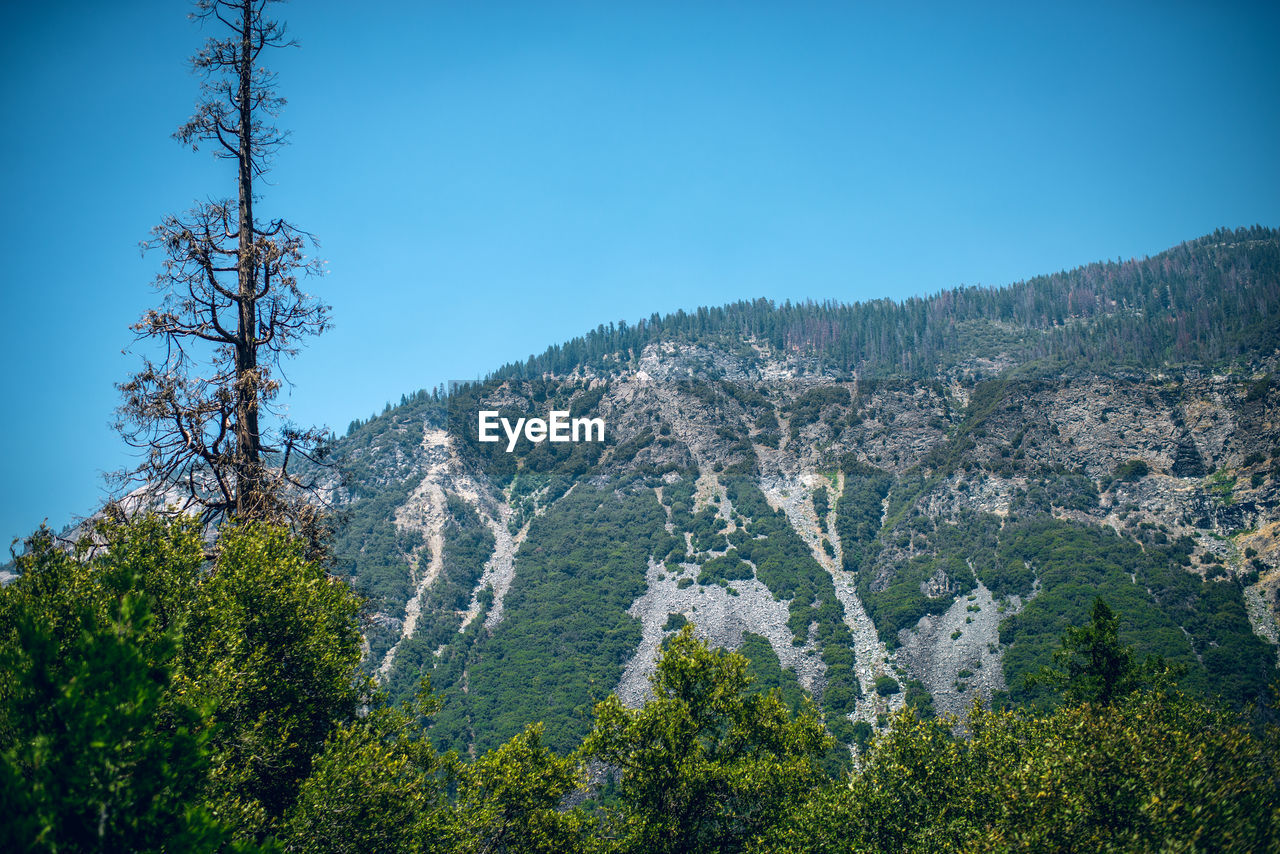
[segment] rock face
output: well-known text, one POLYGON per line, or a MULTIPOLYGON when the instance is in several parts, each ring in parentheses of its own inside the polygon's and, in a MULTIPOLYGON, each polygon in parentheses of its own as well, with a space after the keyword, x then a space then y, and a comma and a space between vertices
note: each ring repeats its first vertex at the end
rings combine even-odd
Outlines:
POLYGON ((937 709, 948 714, 963 715, 975 697, 990 699, 993 692, 1007 688, 1000 662, 999 624, 1005 615, 1018 612, 1022 603, 1015 596, 1006 608, 996 602, 985 586, 979 585, 971 594, 957 598, 945 612, 936 616, 924 616, 913 630, 902 630, 902 643, 897 658, 907 672, 917 675, 932 696, 937 709))
POLYGON ((1170 470, 1171 475, 1182 478, 1196 478, 1204 476, 1207 472, 1202 458, 1192 437, 1184 436, 1177 444, 1170 470))
MULTIPOLYGON (((845 717, 878 726, 905 701, 903 690, 876 691, 885 676, 924 688, 938 712, 962 715, 974 699, 1007 689, 1001 628, 1037 591, 994 592, 981 582, 982 552, 953 560, 944 536, 977 520, 994 534, 1026 513, 1114 532, 1138 544, 1189 538, 1193 559, 1185 571, 1244 586, 1248 615, 1259 637, 1276 645, 1276 594, 1280 550, 1273 532, 1280 521, 1275 391, 1262 401, 1246 400, 1250 377, 1213 374, 1177 377, 1099 372, 984 382, 962 367, 925 382, 881 382, 833 376, 753 342, 741 342, 733 354, 719 346, 651 344, 618 370, 547 379, 550 390, 512 380, 489 388, 473 404, 535 412, 558 394, 571 405, 585 397, 608 426, 608 443, 581 473, 543 466, 536 489, 518 471, 540 465, 530 445, 512 473, 499 473, 484 459, 434 411, 422 413, 415 448, 396 447, 390 463, 406 475, 403 499, 390 509, 397 531, 422 534, 407 554, 409 599, 389 602, 374 619, 390 632, 375 671, 391 679, 400 645, 415 634, 425 594, 440 574, 448 498, 465 502, 493 535, 493 544, 457 617, 457 632, 499 633, 509 613, 508 593, 538 549, 528 538, 532 521, 576 488, 651 489, 663 500, 669 534, 685 542, 684 558, 652 554, 628 615, 639 624, 641 641, 622 663, 615 689, 628 705, 642 703, 663 641, 683 619, 716 645, 736 650, 748 632, 765 637, 781 665, 818 699, 825 693, 827 668, 814 623, 806 636, 793 636, 789 600, 756 576, 724 583, 700 580, 701 566, 728 553, 729 541, 698 547, 689 521, 676 525, 669 496, 686 483, 691 494, 686 520, 704 512, 729 537, 752 528, 729 496, 734 478, 749 478, 827 576, 848 629, 859 698, 845 717), (855 471, 880 472, 892 486, 873 506, 869 541, 846 541, 845 498, 855 471), (919 615, 894 628, 884 603, 902 594, 918 599, 919 615), (909 583, 902 581, 918 565, 924 574, 909 583)), ((436 669, 451 653, 448 641, 435 650, 436 669)))
MULTIPOLYGON (((1100 346, 1120 347, 1140 332, 1144 311, 1175 329, 1199 309, 1156 280, 1184 284, 1212 269, 1229 284, 1214 298, 1271 312, 1272 268, 1252 257, 1223 262, 1216 243, 1201 250, 1213 258, 1182 278, 1169 261, 1068 275, 1063 297, 1041 282, 1018 291, 1026 305, 1044 304, 1036 323, 991 320, 964 311, 965 293, 941 294, 924 315, 903 306, 893 324, 838 330, 839 312, 798 312, 784 336, 715 326, 711 313, 684 320, 683 332, 636 338, 627 327, 598 330, 601 351, 547 371, 513 370, 447 395, 418 395, 353 430, 338 446, 355 476, 332 491, 354 519, 343 538, 337 565, 371 595, 370 667, 395 688, 428 673, 439 690, 467 693, 477 670, 520 660, 529 715, 561 711, 565 720, 583 721, 602 692, 616 690, 629 705, 643 702, 662 642, 685 620, 716 645, 738 649, 748 634, 764 637, 775 661, 822 704, 829 723, 878 725, 905 703, 962 715, 974 699, 1021 690, 1012 677, 1046 657, 1050 641, 1087 609, 1088 584, 1144 610, 1132 618, 1133 636, 1183 643, 1188 661, 1249 683, 1244 660, 1263 648, 1273 670, 1280 633, 1280 390, 1273 381, 1280 352, 1255 348, 1216 368, 1148 358, 1149 369, 1115 367, 1082 344, 1070 357, 1040 358, 1076 330, 1098 322, 1100 346), (645 495, 666 513, 665 531, 653 532, 642 519, 618 538, 644 542, 645 560, 598 555, 619 574, 595 591, 629 591, 599 639, 606 661, 585 661, 581 634, 544 594, 602 582, 575 552, 557 508, 599 493, 598 517, 612 525, 625 496, 645 495), (513 452, 475 441, 476 412, 544 417, 554 409, 603 419, 608 428, 602 445, 520 441, 513 452), (566 655, 592 676, 573 688, 542 684, 537 664, 564 665, 566 655), (875 371, 823 343, 842 336, 867 352, 887 353, 875 371), (1127 276, 1135 283, 1127 295, 1109 296, 1098 283, 1127 276), (952 349, 929 363, 915 356, 944 344, 952 349), (554 543, 539 520, 559 524, 554 543)), ((477 743, 477 705, 463 703, 454 716, 467 748, 477 743)))
POLYGON ((793 671, 804 688, 817 694, 822 689, 825 666, 810 643, 796 648, 787 625, 787 605, 774 598, 768 588, 756 579, 734 582, 734 594, 717 585, 692 584, 680 589, 680 580, 696 578, 698 565, 686 564, 678 575, 668 575, 660 564, 652 563, 646 576, 647 590, 632 606, 631 614, 643 623, 643 639, 635 654, 628 663, 617 689, 618 696, 629 706, 636 707, 651 695, 648 679, 653 674, 662 641, 670 632, 666 627, 672 614, 678 614, 694 624, 698 634, 718 646, 735 649, 742 644, 744 632, 751 631, 766 638, 783 666, 793 671))

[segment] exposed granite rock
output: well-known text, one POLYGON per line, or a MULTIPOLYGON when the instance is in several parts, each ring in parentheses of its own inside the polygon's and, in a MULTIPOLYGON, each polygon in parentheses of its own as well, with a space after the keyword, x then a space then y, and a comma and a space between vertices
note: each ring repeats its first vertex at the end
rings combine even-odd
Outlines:
POLYGON ((1004 618, 1021 610, 1021 601, 1017 596, 1004 603, 997 603, 985 587, 980 584, 971 594, 957 598, 947 611, 939 615, 922 617, 914 629, 900 631, 901 646, 897 651, 896 660, 911 677, 920 679, 934 698, 936 711, 963 717, 975 698, 989 699, 993 691, 1005 689, 999 638, 999 624, 1004 618))
MULTIPOLYGON (((1190 371, 1165 376, 1116 371, 975 383, 975 376, 997 377, 1000 361, 953 368, 933 381, 893 382, 834 375, 761 342, 744 339, 738 347, 653 343, 611 371, 578 370, 575 381, 605 391, 597 409, 608 424, 610 443, 592 479, 601 484, 632 471, 659 472, 657 488, 695 471, 697 506, 715 505, 732 530, 733 509, 723 487, 727 471, 750 472, 772 505, 781 510, 832 580, 855 641, 856 671, 864 696, 853 716, 871 722, 902 703, 902 695, 878 696, 873 684, 880 675, 919 679, 930 690, 940 711, 963 713, 973 699, 1003 687, 998 625, 1020 602, 995 603, 984 587, 968 590, 939 567, 921 587, 929 597, 955 597, 947 609, 901 632, 891 653, 869 620, 853 574, 844 572, 833 510, 844 487, 842 461, 857 461, 897 476, 908 507, 939 525, 979 513, 1006 519, 1047 472, 1065 473, 1087 482, 1089 495, 1069 506, 1045 506, 1052 515, 1138 537, 1143 525, 1170 538, 1192 536, 1199 554, 1214 555, 1234 578, 1251 572, 1255 559, 1266 569, 1249 590, 1249 615, 1260 636, 1273 643, 1280 556, 1272 535, 1280 521, 1280 485, 1275 462, 1280 429, 1274 390, 1263 400, 1250 399, 1244 378, 1190 371), (800 416, 792 405, 809 390, 843 388, 849 400, 800 416), (831 512, 817 520, 810 495, 818 484, 829 484, 831 512), (626 458, 619 451, 647 430, 650 437, 626 458), (1124 469, 1139 460, 1146 469, 1124 469)), ((643 641, 627 665, 618 690, 629 705, 642 702, 670 614, 681 614, 716 644, 736 649, 747 630, 763 635, 804 686, 821 691, 824 667, 812 644, 795 648, 787 625, 787 606, 755 578, 726 587, 697 585, 695 564, 684 564, 678 576, 651 562, 645 592, 630 609, 642 628, 643 641)), ((431 546, 414 569, 418 595, 430 583, 434 525, 446 492, 462 496, 494 532, 497 545, 472 596, 463 626, 476 617, 480 591, 491 585, 496 597, 485 626, 494 631, 503 615, 503 595, 520 569, 515 553, 528 528, 512 532, 510 499, 437 442, 428 424, 421 448, 397 452, 389 470, 422 478, 396 522, 423 530, 431 546)), ((904 529, 881 531, 871 590, 882 590, 906 562, 930 550, 929 540, 904 529)), ((491 402, 527 408, 531 401, 516 383, 495 390, 491 402)), ((397 625, 402 637, 413 630, 411 609, 378 618, 397 625)), ((884 501, 881 524, 889 520, 889 500, 884 501)))
POLYGON ((701 585, 696 582, 699 567, 695 564, 682 564, 681 574, 669 574, 661 564, 651 561, 646 574, 648 589, 632 606, 629 613, 641 621, 643 640, 627 665, 616 692, 626 705, 637 708, 650 694, 649 678, 655 671, 662 640, 675 632, 664 629, 671 614, 680 614, 694 625, 697 634, 717 646, 735 650, 742 645, 744 632, 752 632, 768 639, 782 666, 795 672, 801 685, 811 692, 821 693, 825 668, 811 639, 802 648, 792 645, 792 634, 787 625, 789 601, 776 599, 766 586, 754 578, 730 583, 731 590, 717 585, 701 585), (682 578, 694 581, 683 588, 678 586, 682 578))

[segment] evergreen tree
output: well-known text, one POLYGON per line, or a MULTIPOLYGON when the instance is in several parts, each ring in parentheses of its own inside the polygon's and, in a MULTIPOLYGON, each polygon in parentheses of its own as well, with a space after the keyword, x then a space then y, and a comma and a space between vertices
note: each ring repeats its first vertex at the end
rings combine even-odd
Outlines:
POLYGON ((1083 627, 1068 627, 1063 636, 1060 647, 1054 654, 1055 667, 1043 669, 1036 679, 1059 689, 1064 700, 1069 703, 1092 703, 1108 705, 1142 687, 1148 687, 1168 671, 1158 659, 1153 658, 1142 664, 1136 662, 1132 648, 1121 643, 1119 635, 1119 619, 1100 597, 1093 604, 1090 622, 1083 627))
POLYGON ((819 763, 833 742, 811 707, 793 716, 776 692, 748 693, 747 660, 740 655, 712 649, 693 635, 693 625, 687 625, 670 640, 651 682, 654 696, 641 709, 626 709, 615 694, 596 706, 596 726, 583 745, 582 754, 618 770, 620 807, 607 818, 607 834, 616 834, 620 851, 653 852, 734 851, 777 821, 796 800, 825 779, 819 763))

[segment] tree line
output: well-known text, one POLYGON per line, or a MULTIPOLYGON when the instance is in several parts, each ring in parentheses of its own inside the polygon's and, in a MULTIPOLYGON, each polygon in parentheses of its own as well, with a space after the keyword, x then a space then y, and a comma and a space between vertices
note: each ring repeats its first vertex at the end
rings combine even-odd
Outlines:
POLYGON ((1217 364, 1250 352, 1269 352, 1280 338, 1280 230, 1256 226, 1219 230, 1146 259, 1097 263, 1001 287, 965 286, 899 301, 885 299, 854 303, 746 301, 609 324, 495 371, 489 379, 534 378, 547 374, 566 375, 584 366, 605 371, 619 367, 657 341, 755 340, 783 356, 802 356, 822 371, 878 378, 929 378, 940 366, 961 361, 966 355, 1005 352, 1019 361, 1050 359, 1078 365, 1154 368, 1185 363, 1217 364))
POLYGON ((19 560, 22 575, 0 593, 0 844, 10 851, 585 852, 766 852, 1048 850, 1280 851, 1280 729, 1180 694, 1169 686, 1165 668, 1139 660, 1121 640, 1118 617, 1098 601, 1088 624, 1068 631, 1042 681, 1058 693, 1059 705, 1044 711, 973 709, 965 726, 905 708, 847 772, 824 761, 835 743, 822 710, 806 700, 787 702, 778 687, 760 691, 745 656, 711 648, 686 625, 668 638, 646 703, 631 710, 611 694, 595 705, 585 736, 568 751, 551 750, 536 722, 481 755, 439 750, 428 729, 440 705, 425 683, 415 698, 394 706, 360 673, 359 597, 307 557, 305 541, 277 526, 254 522, 225 529, 211 560, 196 522, 150 516, 103 528, 106 552, 69 554, 40 531, 19 560))

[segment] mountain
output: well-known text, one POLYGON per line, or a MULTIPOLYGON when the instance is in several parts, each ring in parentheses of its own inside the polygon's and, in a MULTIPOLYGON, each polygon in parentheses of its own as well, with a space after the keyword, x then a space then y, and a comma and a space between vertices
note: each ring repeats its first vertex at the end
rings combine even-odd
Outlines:
POLYGON ((744 651, 761 686, 778 686, 793 704, 810 694, 841 741, 861 745, 896 707, 963 713, 977 696, 1009 703, 1049 704, 1053 698, 1024 679, 1047 663, 1065 627, 1085 623, 1098 596, 1120 616, 1123 640, 1179 668, 1185 689, 1239 706, 1262 699, 1276 676, 1280 573, 1280 230, 1222 230, 1146 259, 1095 264, 999 288, 962 288, 901 302, 776 304, 761 300, 607 326, 495 372, 482 382, 409 395, 377 417, 354 423, 335 448, 344 476, 329 483, 329 496, 340 509, 334 569, 368 597, 367 664, 394 697, 410 697, 424 675, 444 700, 432 728, 436 743, 476 754, 505 742, 530 721, 545 720, 547 744, 569 750, 587 732, 592 705, 612 691, 634 706, 643 698, 661 642, 688 621, 716 644, 744 651), (604 441, 537 442, 479 441, 480 418, 548 418, 552 411, 604 421, 604 441))

